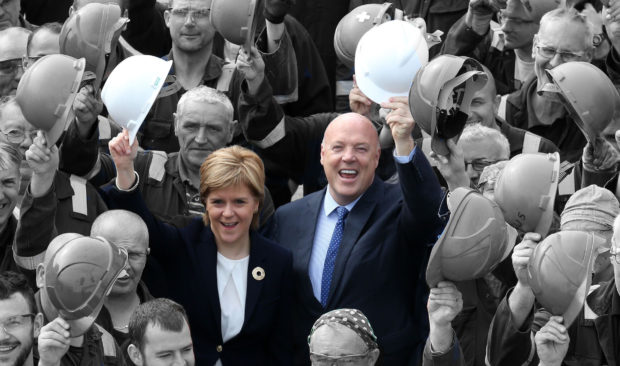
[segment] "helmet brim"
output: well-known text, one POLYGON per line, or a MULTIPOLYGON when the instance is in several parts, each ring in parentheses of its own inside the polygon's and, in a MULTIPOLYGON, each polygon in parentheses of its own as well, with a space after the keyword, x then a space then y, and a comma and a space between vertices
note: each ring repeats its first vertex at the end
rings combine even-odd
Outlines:
POLYGON ((552 154, 554 157, 554 165, 551 180, 552 178, 552 183, 549 188, 545 205, 542 208, 543 212, 534 232, 539 233, 543 238, 547 236, 553 220, 554 208, 555 199, 558 187, 559 182, 560 162, 560 158, 559 153, 556 152, 552 154))

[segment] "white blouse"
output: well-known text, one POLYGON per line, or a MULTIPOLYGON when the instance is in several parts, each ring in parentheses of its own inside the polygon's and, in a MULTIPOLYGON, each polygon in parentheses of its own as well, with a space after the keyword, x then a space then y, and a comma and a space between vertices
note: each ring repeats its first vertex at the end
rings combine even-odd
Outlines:
POLYGON ((225 257, 218 252, 217 255, 217 278, 218 290, 221 312, 221 329, 223 342, 227 342, 230 339, 239 334, 244 322, 245 307, 247 290, 247 277, 249 261, 249 256, 238 260, 232 260, 225 257))

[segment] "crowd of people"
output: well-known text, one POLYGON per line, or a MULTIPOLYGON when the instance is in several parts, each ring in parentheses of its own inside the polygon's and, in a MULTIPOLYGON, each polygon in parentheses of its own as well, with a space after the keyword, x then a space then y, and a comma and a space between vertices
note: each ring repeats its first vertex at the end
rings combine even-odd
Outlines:
POLYGON ((0 0, 0 365, 22 366, 169 365, 463 365, 620 366, 620 93, 620 0, 401 0, 397 1, 209 0, 0 0), (393 52, 369 52, 363 36, 397 21, 414 27, 415 41, 409 30, 382 41, 381 50, 394 46, 393 52), (392 58, 399 68, 387 67, 392 58))

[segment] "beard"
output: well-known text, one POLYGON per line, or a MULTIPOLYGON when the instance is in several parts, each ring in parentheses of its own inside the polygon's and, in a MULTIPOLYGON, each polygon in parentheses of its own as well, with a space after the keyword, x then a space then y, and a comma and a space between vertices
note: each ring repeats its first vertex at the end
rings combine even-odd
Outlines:
MULTIPOLYGON (((30 356, 33 346, 33 339, 30 339, 28 343, 26 344, 20 343, 21 347, 21 351, 20 352, 13 363, 5 366, 23 366, 26 362, 30 356)), ((15 343, 13 342, 2 342, 5 343, 15 343)))

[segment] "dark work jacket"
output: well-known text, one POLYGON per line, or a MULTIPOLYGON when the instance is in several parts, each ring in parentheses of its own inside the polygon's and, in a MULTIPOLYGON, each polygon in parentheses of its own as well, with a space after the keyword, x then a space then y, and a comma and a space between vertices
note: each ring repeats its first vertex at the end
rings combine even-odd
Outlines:
POLYGON ((292 365, 291 327, 292 267, 292 257, 290 251, 250 230, 250 249, 244 323, 239 334, 226 342, 222 342, 221 314, 217 282, 217 249, 211 228, 204 225, 202 218, 195 218, 185 227, 176 227, 160 222, 150 213, 137 188, 130 192, 121 192, 113 186, 107 186, 106 191, 109 197, 111 207, 129 210, 141 216, 148 226, 151 253, 161 264, 167 276, 171 291, 170 298, 183 305, 187 313, 191 329, 197 365, 213 365, 220 358, 224 365, 292 365), (254 278, 253 270, 260 266, 266 275, 261 279, 254 278))
POLYGON ((441 49, 441 54, 447 54, 472 57, 488 67, 494 77, 498 94, 503 95, 511 93, 519 89, 519 82, 516 82, 514 78, 516 56, 513 50, 506 50, 503 46, 493 44, 493 31, 489 28, 488 32, 484 35, 479 35, 466 25, 465 20, 465 15, 455 22, 447 33, 441 49))
POLYGON ((430 250, 444 226, 444 222, 438 215, 442 191, 430 165, 421 151, 416 151, 411 162, 406 164, 397 164, 400 184, 387 184, 376 177, 347 216, 342 240, 336 262, 326 307, 324 308, 314 296, 308 272, 309 263, 317 223, 326 189, 317 192, 278 208, 270 224, 265 229, 266 235, 293 251, 293 265, 296 294, 293 308, 295 355, 295 364, 304 365, 309 361, 307 338, 309 329, 320 315, 330 310, 342 308, 355 308, 362 311, 373 326, 386 365, 409 365, 420 357, 423 345, 428 333, 428 318, 425 301, 428 292, 424 279, 424 271, 430 250))
MULTIPOLYGON (((536 135, 523 129, 514 127, 504 121, 499 117, 496 116, 496 122, 500 129, 500 131, 508 140, 510 147, 510 158, 522 153, 526 142, 526 134, 534 135, 533 138, 540 140, 535 150, 535 152, 550 153, 559 152, 559 150, 552 142, 545 138, 536 135)), ((533 150, 529 150, 530 153, 534 152, 533 150)))
MULTIPOLYGON (((620 341, 620 297, 616 288, 615 280, 603 283, 589 294, 586 301, 591 311, 587 314, 583 309, 567 331, 570 341, 568 351, 562 365, 569 366, 620 366, 620 349, 618 345, 620 341)), ((533 310, 521 329, 516 329, 513 324, 506 297, 498 309, 489 336, 489 360, 491 365, 525 365, 536 366, 539 362, 530 333, 530 329, 535 332, 546 323, 546 317, 537 312, 535 317, 533 310)))
MULTIPOLYGON (((15 262, 13 255, 13 244, 18 221, 13 215, 9 215, 6 226, 0 234, 0 272, 9 271, 21 271, 15 262)), ((34 281, 29 284, 33 285, 34 281)))
POLYGON ((584 135, 568 114, 561 118, 556 119, 551 125, 540 125, 529 127, 529 119, 530 119, 527 96, 528 94, 536 92, 537 82, 535 75, 524 83, 521 89, 508 96, 506 103, 506 122, 513 126, 526 130, 549 140, 559 148, 562 161, 576 162, 580 159, 586 142, 584 135))

